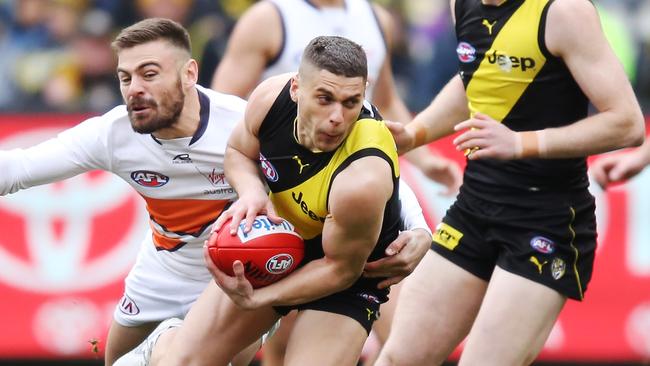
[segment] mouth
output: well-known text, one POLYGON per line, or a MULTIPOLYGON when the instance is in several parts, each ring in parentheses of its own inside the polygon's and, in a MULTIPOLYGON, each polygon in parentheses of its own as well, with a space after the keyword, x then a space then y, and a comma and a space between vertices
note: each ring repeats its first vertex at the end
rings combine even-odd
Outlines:
POLYGON ((329 143, 337 142, 340 138, 341 134, 336 134, 324 132, 320 132, 320 134, 324 141, 328 142, 329 143))
POLYGON ((129 110, 133 116, 142 116, 146 114, 152 109, 151 106, 142 104, 143 105, 130 105, 129 110))

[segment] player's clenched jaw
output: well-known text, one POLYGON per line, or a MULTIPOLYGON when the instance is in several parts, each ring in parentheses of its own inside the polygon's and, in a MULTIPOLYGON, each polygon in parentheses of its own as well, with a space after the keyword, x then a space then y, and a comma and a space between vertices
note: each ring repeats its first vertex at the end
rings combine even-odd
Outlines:
POLYGON ((363 104, 366 83, 364 77, 348 77, 335 74, 326 70, 321 70, 311 67, 307 68, 303 67, 298 75, 292 81, 292 96, 298 105, 297 133, 299 142, 312 151, 333 151, 346 139, 353 124, 357 119, 363 104))

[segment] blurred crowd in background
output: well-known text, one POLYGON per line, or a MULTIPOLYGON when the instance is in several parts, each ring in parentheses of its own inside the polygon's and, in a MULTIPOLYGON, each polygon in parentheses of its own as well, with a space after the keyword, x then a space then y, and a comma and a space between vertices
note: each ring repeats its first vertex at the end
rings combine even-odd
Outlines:
MULTIPOLYGON (((256 0, 0 0, 0 113, 43 112, 68 112, 103 113, 121 102, 115 71, 115 58, 109 44, 120 29, 146 17, 168 17, 185 25, 190 32, 193 44, 193 55, 200 64, 200 84, 209 86, 214 71, 226 46, 228 36, 236 20, 256 0)), ((411 110, 416 112, 424 108, 449 78, 456 72, 457 62, 455 51, 456 43, 447 0, 377 0, 394 14, 400 34, 393 35, 398 40, 392 61, 399 90, 411 110)), ((650 0, 595 0, 607 35, 635 87, 646 114, 650 113, 650 9, 650 0)))

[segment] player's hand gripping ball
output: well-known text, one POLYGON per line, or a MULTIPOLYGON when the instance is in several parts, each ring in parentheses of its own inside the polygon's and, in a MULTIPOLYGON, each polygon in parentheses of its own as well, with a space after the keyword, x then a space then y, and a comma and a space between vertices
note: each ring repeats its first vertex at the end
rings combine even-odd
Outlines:
POLYGON ((254 288, 264 287, 283 278, 295 269, 304 257, 304 242, 300 235, 296 232, 293 225, 285 220, 277 225, 273 223, 264 215, 260 215, 255 218, 251 231, 247 233, 243 232, 244 222, 240 223, 236 235, 230 235, 230 220, 225 222, 219 231, 212 234, 208 241, 208 249, 211 259, 220 270, 233 277, 233 262, 238 259, 244 264, 245 276, 251 283, 254 288))

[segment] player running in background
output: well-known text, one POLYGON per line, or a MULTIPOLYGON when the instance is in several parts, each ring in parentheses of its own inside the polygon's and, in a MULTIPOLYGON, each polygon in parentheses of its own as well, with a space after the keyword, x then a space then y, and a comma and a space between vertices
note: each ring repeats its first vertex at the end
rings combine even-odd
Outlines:
POLYGON ((454 142, 458 150, 467 152, 468 162, 459 195, 434 233, 434 244, 414 273, 405 281, 390 336, 377 362, 378 366, 440 364, 468 334, 459 365, 528 365, 534 360, 543 346, 567 298, 582 300, 591 277, 596 245, 596 226, 594 200, 588 190, 586 156, 642 143, 644 136, 643 117, 631 86, 619 62, 604 37, 596 10, 589 0, 451 0, 451 6, 456 24, 460 72, 402 132, 396 131, 398 143, 408 149, 463 130, 454 142), (599 112, 588 117, 588 102, 599 112))

